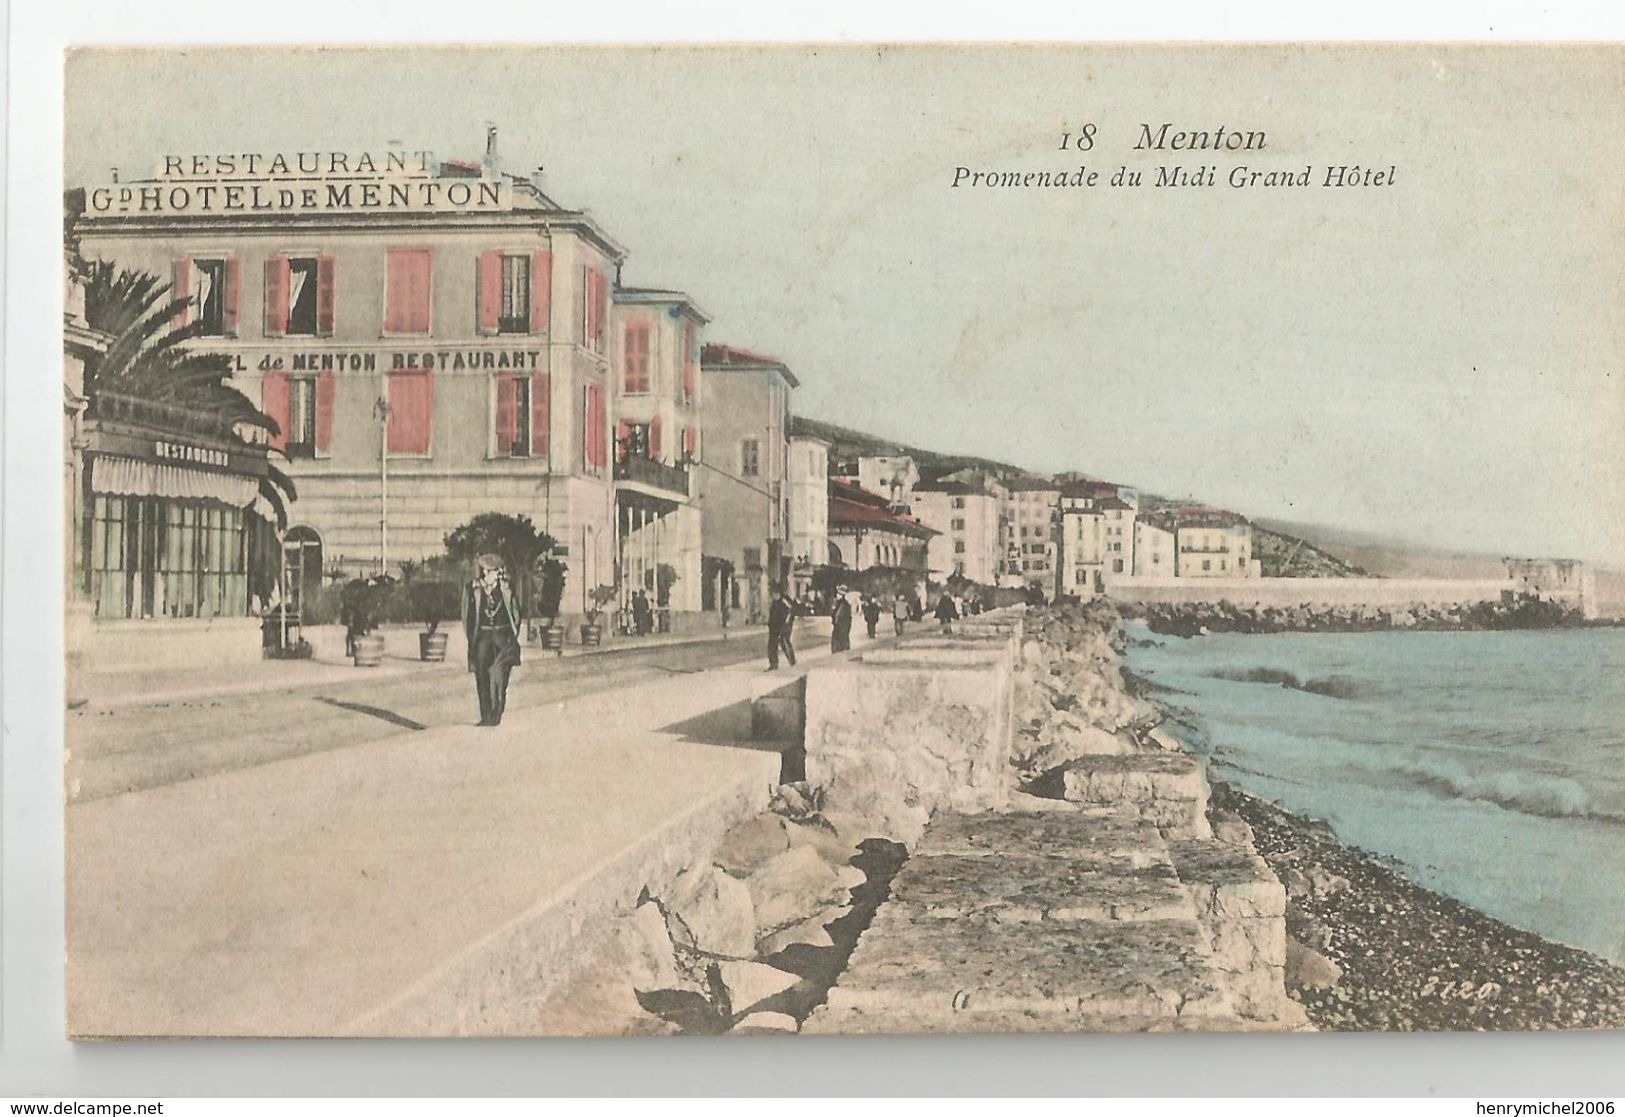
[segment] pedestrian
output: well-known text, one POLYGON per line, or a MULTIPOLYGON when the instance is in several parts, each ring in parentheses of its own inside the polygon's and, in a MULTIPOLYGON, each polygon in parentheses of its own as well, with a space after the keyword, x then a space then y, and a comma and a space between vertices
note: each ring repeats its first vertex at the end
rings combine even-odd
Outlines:
POLYGON ((645 591, 641 589, 634 594, 632 606, 636 635, 645 636, 651 634, 653 627, 653 614, 645 591))
POLYGON ((868 639, 874 640, 877 635, 877 627, 882 613, 882 609, 877 599, 871 595, 865 595, 862 604, 862 610, 866 626, 868 639))
POLYGON ((831 615, 833 620, 831 638, 831 653, 846 652, 850 647, 850 634, 853 618, 853 613, 846 586, 838 589, 831 615))
POLYGON ((794 667, 796 660, 792 639, 795 608, 784 587, 778 586, 768 610, 768 671, 777 670, 780 653, 784 655, 790 666, 794 667))
POLYGON ((517 604, 500 556, 486 553, 478 558, 476 578, 465 590, 463 605, 463 621, 468 644, 468 665, 475 678, 479 702, 481 726, 497 726, 503 718, 511 669, 520 663, 520 640, 521 626, 517 604))
POLYGON ((939 600, 934 613, 935 617, 941 624, 941 630, 944 635, 951 635, 954 621, 958 620, 960 615, 953 598, 948 592, 944 591, 939 600))
POLYGON ((908 600, 904 594, 898 593, 895 597, 892 607, 892 612, 894 623, 895 635, 900 637, 904 634, 906 622, 910 619, 911 609, 908 600))

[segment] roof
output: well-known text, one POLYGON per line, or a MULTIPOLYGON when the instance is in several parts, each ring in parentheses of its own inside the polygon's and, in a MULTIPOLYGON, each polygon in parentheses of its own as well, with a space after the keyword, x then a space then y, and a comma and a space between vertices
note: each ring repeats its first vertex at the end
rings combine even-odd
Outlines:
POLYGON ((799 386, 799 382, 783 361, 775 357, 739 347, 716 343, 708 343, 701 348, 701 367, 721 371, 736 369, 743 370, 769 370, 779 372, 793 388, 799 386))
POLYGON ((1141 517, 1143 521, 1167 531, 1189 528, 1227 528, 1248 527, 1251 523, 1244 517, 1228 510, 1186 505, 1164 510, 1141 517))
POLYGON ((917 517, 893 512, 886 497, 866 489, 855 482, 839 478, 831 478, 829 493, 830 497, 828 518, 830 530, 853 529, 887 530, 925 540, 941 533, 925 525, 917 517))
POLYGON ((1004 482, 1005 487, 1012 492, 1025 491, 1060 491, 1060 486, 1052 479, 1028 476, 1030 477, 1013 477, 1004 482))
POLYGON ((670 305, 684 308, 702 324, 709 323, 712 319, 685 292, 667 289, 628 287, 616 287, 612 293, 615 302, 624 304, 641 305, 670 305))

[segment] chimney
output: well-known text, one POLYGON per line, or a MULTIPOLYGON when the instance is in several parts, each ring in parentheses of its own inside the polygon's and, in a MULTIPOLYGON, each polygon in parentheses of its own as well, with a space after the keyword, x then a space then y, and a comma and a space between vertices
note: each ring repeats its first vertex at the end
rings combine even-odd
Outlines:
POLYGON ((486 121, 486 142, 484 160, 484 165, 489 169, 493 170, 497 167, 498 151, 497 145, 498 135, 498 128, 494 122, 486 121))

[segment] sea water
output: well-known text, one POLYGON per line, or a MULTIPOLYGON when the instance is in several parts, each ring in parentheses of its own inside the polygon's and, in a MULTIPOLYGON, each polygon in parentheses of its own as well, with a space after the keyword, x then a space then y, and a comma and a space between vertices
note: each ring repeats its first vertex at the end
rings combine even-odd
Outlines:
POLYGON ((1389 857, 1408 878, 1516 926, 1625 964, 1625 628, 1491 632, 1158 636, 1137 623, 1129 626, 1128 668, 1162 688, 1152 695, 1178 719, 1174 728, 1211 761, 1215 773, 1243 790, 1331 824, 1343 842, 1389 857))

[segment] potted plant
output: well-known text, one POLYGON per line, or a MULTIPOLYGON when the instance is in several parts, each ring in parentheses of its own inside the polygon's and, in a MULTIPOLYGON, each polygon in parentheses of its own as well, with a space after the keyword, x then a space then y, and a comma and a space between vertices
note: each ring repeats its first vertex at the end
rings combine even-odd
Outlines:
POLYGON ((536 587, 536 613, 543 619, 535 627, 543 648, 562 654, 565 630, 558 620, 565 584, 566 565, 555 556, 547 556, 537 562, 535 575, 536 587))
POLYGON ((590 603, 586 613, 586 623, 580 626, 580 635, 583 646, 597 646, 601 644, 603 631, 602 618, 604 607, 616 599, 617 591, 613 585, 601 585, 590 591, 590 603))
POLYGON ((667 563, 660 563, 656 569, 656 626, 658 632, 667 633, 671 631, 670 619, 671 615, 671 591, 680 578, 674 565, 667 563))
POLYGON ((420 660, 427 662, 445 662, 450 634, 440 631, 441 623, 457 615, 461 603, 460 590, 456 584, 445 580, 421 578, 412 582, 408 589, 414 619, 426 626, 426 631, 419 634, 420 660))
POLYGON ((345 585, 341 595, 341 622, 346 627, 347 646, 357 667, 374 667, 381 663, 384 652, 384 637, 376 631, 393 584, 393 579, 385 575, 376 575, 365 579, 355 579, 345 585))

